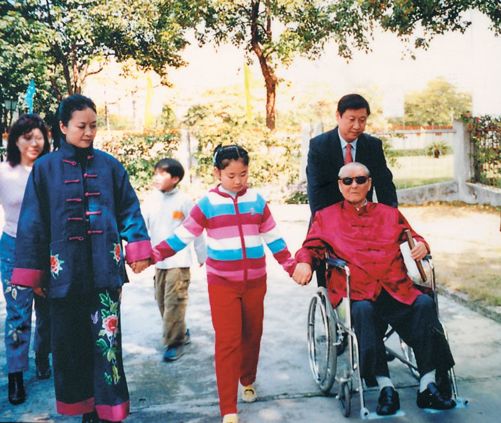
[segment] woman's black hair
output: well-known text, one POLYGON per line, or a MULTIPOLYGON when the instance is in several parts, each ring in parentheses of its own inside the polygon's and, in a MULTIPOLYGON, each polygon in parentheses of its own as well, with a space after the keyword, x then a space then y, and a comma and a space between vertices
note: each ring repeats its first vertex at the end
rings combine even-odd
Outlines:
POLYGON ((57 113, 57 119, 58 123, 53 127, 54 133, 54 148, 57 149, 60 147, 60 138, 65 139, 64 135, 59 128, 59 122, 62 122, 66 127, 71 119, 73 112, 80 111, 90 108, 97 114, 97 109, 95 103, 89 98, 80 94, 74 94, 65 98, 60 102, 57 113))
POLYGON ((236 144, 223 146, 220 144, 214 149, 213 160, 213 164, 217 169, 221 170, 227 167, 232 160, 240 160, 244 163, 247 167, 249 163, 249 156, 247 151, 242 147, 236 144))
POLYGON ((21 153, 16 143, 21 136, 29 133, 35 129, 39 129, 42 133, 44 140, 44 145, 40 157, 50 151, 50 147, 48 130, 42 118, 37 114, 23 114, 16 120, 9 131, 7 147, 7 160, 12 167, 17 166, 21 161, 21 153))
POLYGON ((58 118, 66 127, 71 118, 74 111, 80 111, 89 108, 97 113, 97 109, 95 103, 89 98, 80 94, 74 94, 69 96, 62 100, 59 106, 58 111, 58 118))

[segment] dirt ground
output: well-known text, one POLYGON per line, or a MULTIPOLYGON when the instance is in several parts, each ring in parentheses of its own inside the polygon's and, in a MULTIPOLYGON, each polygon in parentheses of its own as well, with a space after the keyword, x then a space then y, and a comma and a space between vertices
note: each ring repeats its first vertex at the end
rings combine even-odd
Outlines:
POLYGON ((417 207, 401 207, 402 211, 416 231, 426 238, 431 247, 438 283, 444 285, 453 290, 466 293, 471 301, 480 300, 488 305, 501 309, 501 249, 500 212, 492 209, 487 209, 477 206, 428 205, 417 207))

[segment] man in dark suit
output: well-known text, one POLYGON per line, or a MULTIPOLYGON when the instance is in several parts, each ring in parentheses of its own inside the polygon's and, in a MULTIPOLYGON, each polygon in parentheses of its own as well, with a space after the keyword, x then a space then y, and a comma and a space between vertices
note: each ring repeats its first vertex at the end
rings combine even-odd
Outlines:
POLYGON ((318 210, 338 202, 343 199, 338 187, 338 172, 343 165, 349 162, 356 161, 363 164, 369 169, 373 183, 373 187, 368 194, 367 199, 372 202, 374 188, 379 202, 395 207, 398 205, 396 190, 392 180, 392 173, 388 168, 385 159, 381 140, 364 133, 367 120, 370 114, 370 108, 366 99, 357 94, 349 94, 342 97, 338 103, 336 117, 338 126, 334 129, 324 133, 310 140, 306 172, 307 176, 307 192, 312 215, 318 210))
MULTIPOLYGON (((397 208, 398 202, 395 187, 392 180, 392 173, 388 168, 385 159, 381 140, 364 133, 367 120, 370 114, 370 106, 365 98, 357 94, 349 94, 342 97, 338 103, 336 115, 338 126, 334 129, 324 133, 310 140, 306 170, 307 178, 307 192, 312 218, 316 211, 343 200, 338 184, 338 173, 341 167, 350 162, 356 161, 365 165, 369 170, 372 177, 372 185, 367 197, 368 201, 372 201, 374 188, 376 192, 377 201, 397 208)), ((325 266, 319 263, 316 272, 318 286, 325 286, 325 266)))

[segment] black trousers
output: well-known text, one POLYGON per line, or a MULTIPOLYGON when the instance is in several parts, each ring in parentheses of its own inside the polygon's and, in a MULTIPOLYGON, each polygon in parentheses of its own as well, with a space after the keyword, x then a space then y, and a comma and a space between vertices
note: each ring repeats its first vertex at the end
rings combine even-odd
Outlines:
POLYGON ((367 380, 372 380, 376 376, 389 376, 388 368, 383 339, 388 324, 392 326, 402 339, 413 349, 418 369, 421 376, 435 369, 439 371, 447 371, 455 364, 447 341, 437 315, 434 301, 429 295, 421 294, 411 306, 399 302, 392 297, 383 289, 376 301, 352 301, 351 307, 352 321, 359 344, 361 376, 367 380))
POLYGON ((55 299, 50 299, 51 335, 57 412, 68 415, 83 414, 96 410, 101 419, 113 421, 122 421, 129 414, 129 397, 122 359, 120 316, 120 289, 115 289, 94 290, 90 293, 55 299))

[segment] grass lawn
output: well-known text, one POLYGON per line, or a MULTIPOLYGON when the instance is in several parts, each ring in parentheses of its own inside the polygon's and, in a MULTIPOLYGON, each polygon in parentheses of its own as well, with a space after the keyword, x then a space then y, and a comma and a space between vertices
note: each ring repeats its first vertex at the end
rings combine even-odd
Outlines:
POLYGON ((431 250, 436 270, 437 283, 456 291, 466 293, 471 301, 480 301, 487 305, 501 307, 501 253, 500 210, 478 206, 459 205, 433 204, 419 207, 401 207, 402 211, 416 231, 425 237, 431 246, 431 250))
POLYGON ((445 155, 437 159, 427 156, 410 156, 398 157, 396 165, 390 167, 394 177, 394 181, 397 188, 406 188, 440 182, 447 181, 453 179, 453 155, 445 155))

